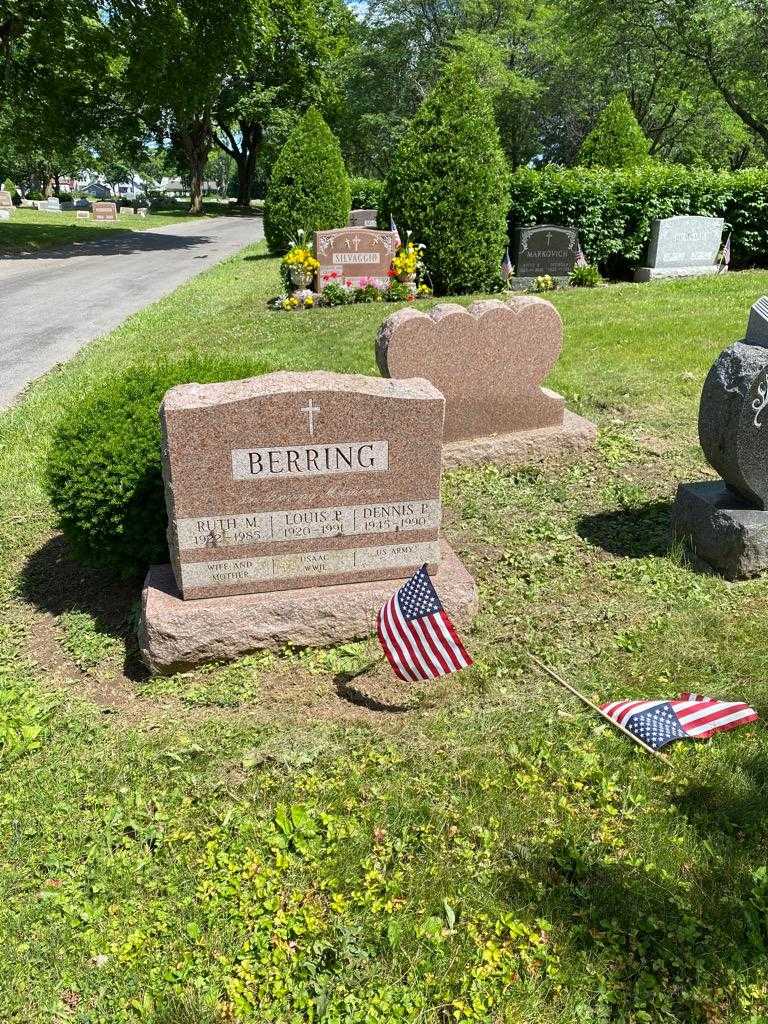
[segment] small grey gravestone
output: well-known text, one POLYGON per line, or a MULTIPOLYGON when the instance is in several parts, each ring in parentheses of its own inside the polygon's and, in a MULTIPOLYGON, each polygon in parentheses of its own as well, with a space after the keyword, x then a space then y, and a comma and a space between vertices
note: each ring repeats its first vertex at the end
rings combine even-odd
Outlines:
POLYGON ((89 210, 81 209, 76 209, 76 220, 90 220, 91 215, 89 210))
POLYGON ((705 380, 699 410, 699 436, 703 452, 711 466, 721 475, 721 481, 680 484, 672 514, 674 535, 688 540, 698 555, 729 579, 749 578, 768 568, 768 344, 748 340, 731 345, 716 360, 705 380))
POLYGON ((377 209, 355 209, 350 212, 348 222, 348 226, 376 229, 377 225, 377 209))
POLYGON ((4 190, 0 190, 0 209, 5 208, 11 208, 13 205, 12 196, 10 192, 4 190))
POLYGON ((579 248, 578 234, 575 228, 559 225, 545 224, 519 228, 515 231, 514 242, 514 252, 515 276, 510 279, 510 285, 516 289, 527 289, 532 285, 537 277, 549 275, 559 284, 566 284, 578 258, 579 248))
POLYGON ((0 220, 11 220, 11 209, 0 209, 0 220))
POLYGON ((746 337, 745 342, 749 344, 768 346, 768 297, 764 296, 756 301, 751 308, 749 317, 746 337))
POLYGON ((50 197, 46 202, 44 208, 44 212, 53 213, 61 213, 61 205, 59 199, 55 197, 50 197))
POLYGON ((635 282, 644 282, 659 278, 689 277, 715 274, 723 268, 717 264, 724 226, 723 218, 685 215, 653 220, 646 265, 636 271, 634 277, 635 282))

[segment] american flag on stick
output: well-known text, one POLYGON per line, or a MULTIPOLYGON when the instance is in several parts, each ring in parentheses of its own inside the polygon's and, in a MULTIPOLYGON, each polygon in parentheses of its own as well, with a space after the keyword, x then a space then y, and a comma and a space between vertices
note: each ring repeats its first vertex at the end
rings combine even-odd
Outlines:
POLYGON ((719 732, 735 728, 758 719, 756 711, 745 703, 736 701, 723 701, 700 695, 686 692, 671 700, 625 700, 611 702, 601 705, 600 711, 607 717, 657 751, 674 740, 687 738, 706 739, 719 732))
POLYGON ((382 649, 396 676, 405 682, 437 678, 470 666, 473 662, 444 609, 430 578, 425 563, 384 605, 377 615, 377 632, 382 649))
POLYGON ((732 232, 730 230, 720 256, 720 261, 719 272, 726 270, 729 268, 731 260, 731 242, 732 232))
POLYGON ((401 246, 401 238, 396 224, 392 216, 390 216, 390 231, 394 233, 395 237, 394 240, 396 249, 401 246))
POLYGON ((513 265, 510 258, 508 246, 507 246, 500 268, 502 280, 508 281, 509 277, 513 275, 513 265))
POLYGON ((577 240, 577 253, 575 261, 575 267, 585 267, 589 265, 581 246, 580 241, 577 240))

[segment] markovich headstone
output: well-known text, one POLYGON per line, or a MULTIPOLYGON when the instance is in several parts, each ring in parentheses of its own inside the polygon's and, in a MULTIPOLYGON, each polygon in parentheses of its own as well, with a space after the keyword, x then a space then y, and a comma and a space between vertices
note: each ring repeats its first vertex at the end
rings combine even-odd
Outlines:
POLYGON ((382 376, 393 378, 425 377, 446 396, 443 462, 445 467, 499 461, 518 462, 591 446, 597 433, 593 424, 567 411, 562 396, 540 386, 562 350, 563 328, 559 313, 551 303, 534 296, 521 296, 502 301, 493 299, 477 301, 467 308, 453 303, 440 303, 426 313, 407 307, 389 316, 380 327, 376 344, 376 359, 382 376))
POLYGON ((320 265, 317 274, 317 290, 321 293, 331 282, 349 287, 357 287, 366 282, 374 281, 381 287, 386 286, 391 263, 396 251, 396 236, 394 232, 346 227, 346 228, 315 232, 314 239, 315 253, 320 265))
POLYGON ((510 285, 517 290, 531 287, 537 277, 549 275, 560 285, 566 284, 578 258, 579 248, 578 234, 575 228, 559 225, 546 224, 517 228, 514 237, 514 254, 515 276, 510 279, 510 285))
POLYGON ((151 568, 144 589, 141 644, 145 660, 156 670, 165 671, 207 660, 238 657, 249 650, 286 643, 307 644, 330 643, 370 633, 374 612, 403 581, 425 562, 454 613, 464 617, 476 606, 475 583, 439 535, 441 455, 444 398, 427 380, 393 380, 317 372, 273 374, 242 381, 172 387, 160 406, 171 566, 151 568))
POLYGON ((704 455, 722 480, 683 484, 679 486, 672 516, 675 535, 688 541, 697 555, 730 579, 749 578, 768 569, 768 347, 761 340, 746 340, 730 346, 716 360, 705 380, 699 410, 699 438, 704 455))
POLYGON ((636 282, 643 282, 659 278, 688 277, 715 274, 722 268, 716 263, 720 248, 724 224, 723 218, 685 215, 653 220, 646 264, 635 272, 634 278, 636 282))

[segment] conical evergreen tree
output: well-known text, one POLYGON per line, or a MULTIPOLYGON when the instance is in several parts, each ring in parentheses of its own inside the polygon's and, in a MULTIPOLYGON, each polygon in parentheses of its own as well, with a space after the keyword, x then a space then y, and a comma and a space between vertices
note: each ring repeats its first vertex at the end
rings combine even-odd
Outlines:
POLYGON ((499 278, 499 266, 507 243, 507 212, 509 204, 509 174, 489 100, 466 67, 457 62, 448 67, 411 122, 398 147, 385 187, 384 207, 393 216, 402 237, 406 229, 411 229, 413 240, 426 245, 424 257, 437 294, 482 291, 499 278))
POLYGON ((271 252, 278 254, 286 252, 299 230, 304 229, 310 242, 313 231, 346 226, 351 204, 350 187, 338 140, 316 108, 310 108, 290 134, 274 165, 264 205, 264 223, 265 235, 271 252))
POLYGON ((626 96, 622 93, 616 95, 599 116, 593 129, 585 138, 580 149, 578 163, 583 166, 611 168, 632 168, 648 161, 650 144, 634 114, 626 96))

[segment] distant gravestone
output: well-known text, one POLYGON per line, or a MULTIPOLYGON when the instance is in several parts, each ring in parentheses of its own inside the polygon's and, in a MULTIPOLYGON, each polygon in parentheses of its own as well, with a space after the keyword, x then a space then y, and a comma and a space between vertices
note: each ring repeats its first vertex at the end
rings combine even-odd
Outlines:
POLYGON ((680 484, 673 510, 673 526, 676 536, 687 539, 697 554, 729 579, 749 578, 768 569, 768 346, 763 340, 765 323, 759 323, 764 311, 757 302, 758 314, 752 309, 747 341, 734 343, 718 357, 706 378, 699 407, 699 439, 705 456, 722 480, 680 484))
POLYGON ((318 282, 318 291, 322 292, 330 282, 344 284, 349 281, 351 287, 358 287, 363 281, 372 279, 383 287, 387 284, 391 262, 396 252, 396 234, 392 232, 347 227, 346 228, 315 232, 314 239, 316 257, 320 264, 317 274, 318 282))
POLYGON ((119 210, 120 214, 132 215, 136 214, 134 208, 129 206, 121 206, 119 210))
POLYGON ((647 256, 647 265, 637 270, 634 276, 635 281, 642 282, 660 278, 698 276, 715 274, 720 269, 716 262, 720 248, 724 224, 723 218, 685 215, 653 220, 647 256))
POLYGON ((92 212, 94 221, 117 221, 118 217, 116 204, 112 202, 99 201, 92 204, 92 212))
POLYGON ((446 400, 444 466, 450 466, 495 461, 525 461, 532 457, 589 447, 597 434, 593 424, 565 410, 564 398, 540 385, 555 363, 562 349, 563 327, 559 313, 552 304, 533 295, 506 300, 480 300, 467 308, 453 303, 441 303, 426 313, 407 307, 386 318, 379 331, 376 346, 377 363, 383 376, 394 378, 424 377, 443 393, 446 400))
POLYGON ((55 213, 62 213, 60 201, 57 197, 51 197, 46 200, 44 207, 44 212, 55 213))
POLYGON ((0 209, 6 208, 13 208, 13 203, 12 196, 10 192, 4 190, 0 190, 0 209))
POLYGON ((376 229, 377 225, 377 209, 355 209, 350 212, 348 222, 348 226, 376 229))
POLYGON ((0 220, 6 220, 6 221, 11 219, 11 210, 7 209, 0 209, 0 220))
POLYGON ((509 280, 514 288, 529 288, 537 277, 548 275, 561 284, 567 283, 568 279, 576 264, 579 250, 578 234, 575 228, 559 225, 544 224, 524 227, 517 229, 514 236, 515 268, 515 276, 509 280))
POLYGON ((136 211, 137 216, 142 217, 142 218, 147 216, 148 210, 146 207, 139 207, 136 211))
POLYGON ((155 671, 171 671, 207 660, 239 657, 248 650, 290 643, 321 644, 370 635, 376 611, 403 581, 425 562, 449 611, 465 619, 477 605, 475 583, 447 545, 439 540, 443 396, 425 380, 396 381, 325 372, 277 373, 242 381, 173 387, 161 405, 162 449, 172 567, 152 567, 145 583, 140 631, 141 656, 155 671))
POLYGON ((757 300, 751 308, 748 323, 745 343, 764 346, 768 346, 768 297, 764 296, 757 300))
POLYGON ((76 220, 89 220, 91 216, 90 210, 80 209, 76 209, 76 220))

